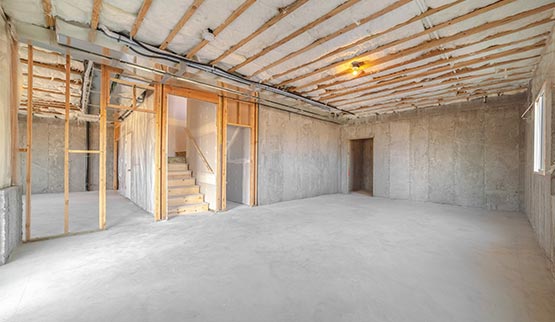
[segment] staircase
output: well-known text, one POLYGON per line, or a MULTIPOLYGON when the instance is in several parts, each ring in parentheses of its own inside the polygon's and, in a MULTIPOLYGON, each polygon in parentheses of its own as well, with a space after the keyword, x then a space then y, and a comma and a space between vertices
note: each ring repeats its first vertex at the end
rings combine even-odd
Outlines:
POLYGON ((168 213, 170 216, 191 214, 201 212, 208 211, 208 203, 204 202, 204 194, 200 193, 200 186, 196 185, 195 179, 192 175, 192 171, 188 169, 188 165, 186 162, 186 156, 185 152, 176 152, 177 157, 168 157, 168 169, 167 173, 168 187, 168 213))

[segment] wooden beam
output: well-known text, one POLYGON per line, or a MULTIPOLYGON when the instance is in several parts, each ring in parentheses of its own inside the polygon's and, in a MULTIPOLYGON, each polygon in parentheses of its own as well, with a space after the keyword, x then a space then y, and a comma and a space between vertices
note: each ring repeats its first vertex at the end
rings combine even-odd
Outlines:
MULTIPOLYGON (((37 75, 35 73, 34 78, 35 79, 39 79, 46 80, 54 82, 64 83, 65 85, 65 79, 57 78, 53 78, 45 76, 37 75)), ((74 79, 70 81, 71 84, 76 85, 80 85, 82 84, 81 80, 77 79, 74 79)), ((27 75, 27 73, 25 71, 22 75, 26 77, 27 75)))
MULTIPOLYGON (((456 51, 509 35, 519 32, 545 24, 554 22, 555 20, 547 18, 542 20, 534 22, 518 28, 497 33, 486 37, 476 41, 453 47, 433 50, 410 60, 401 62, 394 65, 390 65, 382 69, 373 71, 372 73, 366 73, 363 71, 360 76, 343 80, 339 80, 335 82, 321 85, 314 89, 302 91, 299 93, 309 93, 317 90, 324 89, 347 83, 365 78, 372 78, 372 81, 377 81, 391 77, 394 77, 402 73, 407 73, 411 71, 415 71, 445 60, 440 59, 427 65, 423 65, 413 68, 404 70, 381 76, 374 76, 377 74, 389 70, 391 70, 432 58, 455 51, 456 51)), ((324 80, 319 79, 295 88, 293 90, 298 91, 299 89, 318 84, 324 80)), ((340 77, 352 74, 348 69, 335 75, 336 77, 340 77)), ((452 58, 459 59, 467 56, 465 55, 457 56, 452 58)), ((495 46, 491 46, 485 49, 496 47, 495 46)), ((545 35, 543 33, 537 36, 545 35)), ((471 53, 467 55, 473 55, 471 53)))
POLYGON ((71 60, 69 54, 66 54, 66 70, 65 68, 66 75, 65 98, 65 109, 64 132, 64 234, 69 233, 69 149, 70 127, 70 86, 71 70, 70 68, 71 64, 71 60))
POLYGON ((226 57, 237 50, 260 34, 268 29, 306 3, 309 0, 297 0, 289 5, 283 8, 279 9, 277 14, 267 21, 260 27, 252 33, 228 49, 217 58, 210 62, 210 64, 214 65, 221 61, 226 57))
POLYGON ((31 205, 32 183, 31 177, 32 165, 32 142, 33 110, 33 106, 32 102, 33 98, 33 94, 32 89, 33 85, 33 47, 30 43, 28 46, 28 65, 27 63, 28 72, 27 85, 28 83, 27 96, 27 141, 26 150, 27 148, 26 157, 26 184, 25 207, 25 216, 26 220, 25 225, 25 240, 27 241, 31 239, 31 205))
POLYGON ((10 80, 9 84, 10 100, 10 116, 11 120, 10 124, 11 132, 11 148, 12 152, 11 165, 11 185, 21 185, 20 180, 19 162, 20 158, 18 151, 19 149, 19 126, 18 122, 19 98, 19 92, 18 90, 20 73, 18 65, 19 60, 18 59, 19 54, 18 51, 18 42, 14 39, 10 39, 10 61, 9 65, 10 71, 10 80))
POLYGON ((161 196, 160 204, 161 208, 160 218, 166 220, 168 219, 168 182, 167 178, 168 168, 167 163, 168 155, 167 151, 168 141, 168 107, 167 100, 163 96, 162 85, 155 85, 157 86, 155 90, 157 108, 161 110, 161 124, 160 122, 161 140, 160 154, 161 162, 161 169, 160 174, 161 178, 160 182, 161 196))
POLYGON ((155 153, 154 157, 155 165, 154 191, 155 195, 154 197, 155 201, 154 210, 154 218, 156 222, 162 219, 162 202, 161 204, 162 192, 161 186, 162 180, 162 148, 161 150, 162 142, 162 112, 163 110, 162 105, 167 104, 167 99, 165 91, 165 85, 161 85, 162 97, 162 102, 160 102, 160 106, 157 106, 155 101, 155 153))
POLYGON ((42 7, 45 20, 45 24, 48 29, 53 28, 55 25, 55 19, 52 15, 52 7, 51 0, 42 0, 42 7))
POLYGON ((100 108, 99 131, 99 207, 99 229, 103 231, 106 227, 106 122, 107 106, 110 95, 110 69, 105 65, 101 65, 101 79, 100 108))
POLYGON ((130 37, 133 38, 135 37, 152 3, 152 0, 144 0, 142 5, 138 13, 134 23, 130 32, 130 37))
MULTIPOLYGON (((395 47, 423 36, 442 29, 467 20, 509 4, 517 0, 499 0, 494 3, 485 6, 466 14, 403 38, 393 41, 363 52, 348 59, 343 59, 314 70, 314 71, 280 82, 279 86, 284 86, 288 84, 296 82, 300 80, 349 63, 353 61, 357 61, 379 52, 395 47)), ((280 78, 292 72, 308 66, 314 63, 341 53, 354 47, 355 43, 359 46, 364 43, 358 42, 357 42, 341 47, 314 60, 274 76, 274 78, 280 78)), ((445 43, 444 39, 451 38, 450 36, 432 41, 425 42, 410 49, 400 51, 405 56, 409 55, 416 47, 420 49, 415 51, 424 50, 437 47, 441 44, 445 43)), ((463 38, 468 36, 467 31, 455 34, 453 37, 463 38)), ((376 35, 382 35, 390 31, 388 30, 376 35)))
MULTIPOLYGON (((65 97, 66 93, 65 92, 61 92, 45 89, 35 87, 31 89, 36 92, 50 93, 51 94, 64 95, 65 97)), ((81 95, 78 95, 72 94, 69 96, 77 98, 81 98, 81 95)), ((22 86, 23 89, 27 89, 27 86, 22 86)))
POLYGON ((194 0, 194 1, 181 18, 178 22, 172 29, 169 34, 166 38, 162 43, 159 48, 163 50, 167 48, 169 44, 193 15, 199 7, 204 1, 205 0, 194 0))
MULTIPOLYGON (((58 65, 48 64, 40 62, 34 62, 33 65, 39 67, 55 70, 65 73, 65 66, 63 65, 58 65)), ((82 75, 82 72, 77 70, 72 69, 72 73, 75 74, 82 75)), ((23 58, 20 58, 20 62, 24 64, 27 64, 28 60, 23 58)))
POLYGON ((96 31, 98 27, 99 17, 102 5, 102 0, 93 0, 92 14, 90 23, 89 40, 91 42, 95 40, 96 36, 96 31))
MULTIPOLYGON (((216 122, 217 132, 217 148, 216 152, 217 156, 216 173, 216 210, 218 211, 222 210, 222 181, 223 183, 222 174, 222 167, 223 161, 222 157, 223 139, 222 133, 223 127, 223 107, 225 103, 223 96, 224 92, 220 90, 219 100, 217 108, 216 122)), ((223 83, 218 81, 219 86, 223 88, 223 83)))
POLYGON ((302 27, 290 34, 276 42, 266 47, 259 52, 251 56, 241 63, 229 69, 229 72, 233 72, 237 70, 259 58, 271 51, 283 45, 302 34, 326 21, 334 17, 345 10, 360 2, 362 0, 348 0, 325 14, 317 19, 302 27))
MULTIPOLYGON (((336 38, 358 27, 384 15, 405 5, 412 2, 414 0, 399 0, 392 4, 356 22, 354 22, 326 36, 320 38, 315 41, 309 45, 289 54, 278 60, 272 63, 261 68, 252 74, 250 77, 254 76, 262 72, 270 69, 280 64, 312 49, 320 45, 336 38)), ((422 16, 420 15, 417 17, 422 18, 422 16)))
POLYGON ((118 189, 118 150, 119 146, 118 145, 119 141, 120 129, 120 122, 115 120, 114 125, 113 146, 113 169, 112 178, 113 180, 112 185, 112 189, 115 191, 119 190, 118 189))
POLYGON ((100 151, 98 150, 77 150, 71 149, 70 148, 69 153, 80 154, 100 154, 100 151))
MULTIPOLYGON (((235 10, 232 13, 226 20, 215 29, 213 30, 212 34, 216 37, 228 26, 234 21, 243 13, 257 1, 255 0, 246 0, 235 10)), ((209 41, 204 39, 186 54, 186 58, 190 59, 205 46, 209 41)))
MULTIPOLYGON (((334 93, 321 97, 322 100, 328 102, 333 99, 353 94, 358 94, 370 90, 403 82, 414 79, 426 77, 430 75, 451 70, 456 70, 465 67, 498 59, 517 54, 544 47, 546 42, 544 40, 528 46, 514 48, 489 55, 467 60, 457 63, 452 62, 462 59, 467 58, 487 52, 497 50, 504 47, 511 46, 536 38, 536 36, 502 45, 497 45, 489 47, 483 50, 467 54, 460 57, 452 57, 448 59, 437 61, 428 65, 423 66, 429 69, 419 74, 405 75, 398 75, 392 76, 388 75, 387 79, 372 80, 373 84, 361 87, 356 87, 350 90, 344 92, 334 93), (433 69, 429 68, 442 63, 444 65, 433 69)), ((424 69, 419 67, 418 69, 424 69)))

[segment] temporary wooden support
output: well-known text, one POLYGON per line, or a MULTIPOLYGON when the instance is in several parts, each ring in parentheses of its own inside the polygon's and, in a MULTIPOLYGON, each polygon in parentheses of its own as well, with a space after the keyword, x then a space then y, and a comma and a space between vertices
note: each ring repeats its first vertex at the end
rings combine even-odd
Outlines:
POLYGON ((183 27, 190 19, 196 11, 204 1, 205 0, 194 0, 194 1, 181 18, 178 22, 172 29, 169 34, 160 46, 160 49, 166 49, 170 43, 183 27))
POLYGON ((144 0, 142 5, 137 16, 130 32, 130 37, 133 38, 135 37, 152 3, 152 0, 144 0))
POLYGON ((68 151, 69 153, 82 154, 100 154, 100 151, 98 150, 81 150, 69 149, 68 151))
POLYGON ((133 87, 133 86, 141 88, 148 90, 154 90, 155 88, 156 87, 147 84, 137 83, 139 82, 134 82, 126 80, 113 77, 109 79, 109 81, 124 85, 130 86, 133 87))
POLYGON ((155 103, 157 110, 160 110, 160 128, 158 129, 160 134, 160 172, 158 172, 160 185, 160 219, 167 220, 168 216, 167 189, 168 191, 167 176, 167 165, 168 125, 168 112, 167 97, 163 97, 163 89, 162 85, 158 84, 155 90, 155 103))
MULTIPOLYGON (((312 43, 294 52, 293 52, 274 62, 261 68, 252 74, 251 77, 268 70, 282 63, 306 52, 320 45, 336 38, 354 29, 375 19, 385 15, 392 11, 397 9, 407 4, 412 2, 414 0, 399 0, 383 9, 369 15, 364 18, 350 24, 326 36, 322 37, 318 39, 312 43)), ((418 16, 419 19, 425 18, 421 15, 418 16)))
POLYGON ((31 177, 32 165, 32 143, 33 111, 33 90, 32 92, 33 84, 33 47, 30 43, 28 46, 27 72, 28 76, 27 82, 28 86, 27 91, 27 141, 26 150, 27 148, 26 157, 26 184, 25 207, 25 216, 26 220, 25 225, 25 240, 31 240, 31 205, 32 183, 31 177))
POLYGON ((18 124, 19 100, 19 92, 18 87, 20 75, 18 65, 19 60, 18 59, 19 54, 18 51, 18 43, 15 39, 11 39, 10 44, 10 116, 11 120, 10 124, 11 128, 11 148, 12 152, 11 167, 11 185, 21 185, 19 173, 19 161, 20 157, 18 152, 19 150, 19 129, 18 124))
POLYGON ((285 7, 280 9, 278 14, 277 14, 265 23, 255 31, 228 49, 222 54, 214 60, 209 63, 215 65, 229 55, 237 50, 263 32, 271 27, 303 5, 309 0, 296 0, 291 4, 285 7))
POLYGON ((241 63, 229 69, 229 72, 233 72, 250 63, 262 56, 275 49, 283 45, 302 34, 326 21, 334 17, 345 10, 360 2, 362 0, 348 0, 343 3, 322 16, 302 27, 271 45, 266 47, 259 52, 251 56, 241 63))
MULTIPOLYGON (((340 60, 317 69, 311 72, 300 75, 282 82, 278 85, 283 86, 323 72, 333 68, 339 67, 349 62, 361 60, 375 53, 383 51, 392 48, 442 29, 467 20, 509 4, 517 0, 500 0, 496 2, 485 6, 466 14, 403 38, 366 51, 344 60, 340 60)), ((334 56, 352 48, 353 43, 339 48, 318 58, 307 63, 274 76, 275 78, 279 78, 294 71, 305 67, 323 59, 334 56)), ((417 45, 411 49, 420 48, 414 52, 425 50, 431 48, 435 48, 444 43, 446 39, 452 37, 445 37, 417 45)), ((454 35, 453 37, 465 38, 469 36, 466 31, 454 35)), ((404 56, 414 53, 409 50, 400 51, 404 56)), ((362 43, 356 42, 357 46, 362 43)), ((384 32, 386 34, 389 30, 384 32)))
MULTIPOLYGON (((217 109, 217 117, 216 121, 217 133, 217 149, 216 180, 217 187, 216 192, 216 210, 223 210, 223 197, 222 192, 224 185, 223 175, 222 175, 224 159, 222 158, 224 142, 223 139, 223 113, 225 102, 223 95, 223 90, 220 93, 217 109)), ((218 83, 222 86, 221 82, 218 83)))
POLYGON ((163 192, 162 185, 162 138, 163 138, 162 131, 162 112, 164 108, 167 104, 167 100, 164 87, 162 87, 161 91, 164 91, 160 105, 155 107, 156 114, 155 117, 155 161, 155 185, 154 189, 155 193, 155 207, 154 214, 156 222, 163 219, 162 210, 162 205, 161 201, 163 192))
POLYGON ((113 164, 112 171, 113 169, 112 178, 113 180, 112 185, 112 189, 115 191, 119 190, 118 189, 118 145, 120 137, 120 135, 121 125, 119 121, 115 121, 114 124, 113 145, 113 164))
POLYGON ((69 231, 69 148, 70 126, 70 86, 71 68, 70 70, 71 62, 70 55, 66 53, 66 77, 65 96, 65 100, 64 139, 64 232, 66 235, 69 231))
POLYGON ((227 154, 227 133, 229 101, 224 99, 222 109, 222 125, 220 130, 221 132, 222 147, 221 152, 221 163, 220 167, 221 171, 221 177, 220 198, 221 202, 220 209, 223 210, 227 209, 227 154))
MULTIPOLYGON (((244 12, 257 1, 255 0, 246 0, 235 10, 232 13, 225 21, 212 31, 212 33, 215 37, 234 21, 244 12)), ((209 41, 204 39, 186 54, 186 58, 190 59, 205 46, 209 41)))
POLYGON ((258 102, 253 102, 251 116, 251 123, 250 148, 250 182, 249 189, 250 207, 254 206, 258 204, 257 188, 258 178, 258 125, 258 102))
POLYGON ((51 0, 42 0, 42 7, 44 14, 45 22, 45 26, 46 24, 47 28, 51 28, 55 26, 55 19, 52 15, 52 7, 51 0))
POLYGON ((102 65, 101 68, 101 80, 100 107, 99 130, 99 229, 104 230, 106 227, 106 136, 107 106, 110 94, 110 70, 108 66, 102 65))

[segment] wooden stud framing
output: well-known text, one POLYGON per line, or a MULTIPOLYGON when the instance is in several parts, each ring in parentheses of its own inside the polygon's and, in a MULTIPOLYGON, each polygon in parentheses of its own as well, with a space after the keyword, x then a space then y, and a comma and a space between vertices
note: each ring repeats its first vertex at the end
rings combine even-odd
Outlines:
POLYGON ((100 108, 99 131, 99 229, 103 231, 106 227, 106 137, 107 105, 110 94, 110 74, 111 70, 107 66, 103 65, 101 67, 101 79, 100 108))
POLYGON ((32 183, 31 175, 32 167, 32 142, 33 110, 33 93, 32 89, 33 85, 33 46, 29 43, 28 48, 27 69, 28 78, 27 101, 27 141, 26 150, 27 148, 26 157, 26 181, 25 210, 25 216, 26 220, 25 225, 25 240, 27 241, 31 239, 31 205, 32 183))
MULTIPOLYGON (((315 41, 309 45, 289 54, 278 60, 272 63, 261 68, 252 74, 251 77, 256 75, 264 71, 268 70, 312 49, 320 45, 338 37, 352 30, 377 18, 387 14, 392 11, 412 2, 414 0, 399 0, 387 7, 377 12, 373 13, 358 21, 350 24, 326 36, 320 38, 315 41)), ((420 14, 419 19, 423 18, 420 14)))
POLYGON ((164 92, 160 106, 155 106, 156 115, 155 116, 155 183, 155 199, 154 216, 156 221, 163 219, 162 210, 162 205, 161 201, 163 192, 162 185, 162 120, 162 116, 163 106, 168 103, 165 97, 165 89, 166 88, 162 87, 162 91, 164 92))
POLYGON ((168 116, 168 110, 167 99, 163 97, 162 85, 157 85, 156 94, 156 106, 161 110, 160 117, 161 115, 160 125, 161 141, 160 154, 161 164, 160 179, 161 198, 160 203, 160 218, 166 220, 168 219, 168 213, 167 192, 168 188, 167 181, 167 164, 168 124, 167 120, 168 116))
POLYGON ((121 125, 119 121, 115 121, 114 124, 113 146, 113 169, 112 178, 113 180, 112 185, 112 189, 115 191, 119 190, 118 189, 118 152, 120 135, 121 125))
POLYGON ((100 151, 98 150, 82 150, 68 149, 69 153, 80 154, 100 154, 100 151))
POLYGON ((302 27, 271 45, 266 47, 259 52, 251 56, 241 63, 229 69, 229 72, 233 72, 250 63, 262 56, 275 49, 281 46, 302 34, 335 16, 340 13, 356 4, 362 0, 348 0, 343 3, 317 19, 302 27))
POLYGON ((249 198, 249 205, 252 207, 257 205, 257 176, 258 172, 257 169, 258 165, 257 161, 258 147, 258 104, 255 100, 252 105, 250 114, 251 118, 250 150, 250 178, 249 191, 250 189, 249 198))
POLYGON ((130 32, 130 37, 133 38, 135 37, 147 13, 152 3, 152 0, 144 0, 142 5, 137 16, 130 32))
MULTIPOLYGON (((212 33, 215 37, 229 25, 234 21, 244 12, 257 1, 255 0, 246 0, 235 10, 233 12, 224 22, 215 29, 214 29, 212 33)), ((204 39, 192 49, 188 53, 186 56, 189 60, 206 45, 208 41, 204 39)))
MULTIPOLYGON (((223 149, 223 111, 225 103, 223 96, 223 92, 221 92, 219 98, 217 109, 217 118, 216 122, 217 130, 217 149, 216 180, 217 187, 216 192, 216 210, 218 211, 223 210, 222 197, 223 184, 222 167, 223 161, 222 157, 223 149)), ((220 81, 220 86, 222 84, 220 81)))
POLYGON ((66 70, 65 103, 64 134, 64 234, 69 233, 69 148, 70 126, 70 85, 71 69, 70 71, 71 62, 70 55, 66 53, 66 70))
POLYGON ((227 207, 227 196, 226 192, 227 180, 227 128, 229 101, 224 99, 222 109, 221 137, 222 142, 221 161, 220 170, 221 168, 221 190, 220 195, 221 203, 220 210, 225 210, 227 207))
POLYGON ((55 19, 52 15, 52 7, 51 0, 42 0, 42 6, 44 14, 46 28, 53 28, 55 25, 55 19))
POLYGON ((274 25, 307 2, 309 0, 297 0, 289 5, 279 10, 279 13, 274 16, 255 31, 231 47, 218 57, 209 63, 215 65, 229 55, 237 50, 260 34, 274 25))
POLYGON ((18 86, 19 82, 18 55, 19 57, 18 48, 18 44, 15 39, 11 39, 10 44, 10 98, 11 136, 11 148, 12 152, 11 167, 11 185, 20 185, 19 166, 18 166, 20 157, 18 152, 19 150, 19 130, 18 125, 19 97, 18 86))
MULTIPOLYGON (((339 67, 349 62, 361 60, 373 54, 399 45, 413 40, 419 37, 427 35, 431 33, 450 26, 456 23, 459 23, 509 4, 517 0, 501 0, 485 6, 466 14, 411 35, 406 37, 363 52, 345 60, 340 60, 317 69, 311 72, 283 81, 278 85, 283 86, 320 73, 330 69, 339 67)), ((446 42, 445 39, 452 38, 463 38, 469 36, 466 30, 453 36, 437 39, 434 41, 425 42, 419 45, 412 47, 413 52, 404 49, 400 52, 405 56, 413 53, 431 48, 435 48, 446 42)), ((307 63, 276 75, 273 77, 279 78, 294 71, 305 67, 323 59, 339 54, 353 47, 354 43, 342 47, 335 50, 307 63)), ((356 45, 361 45, 357 41, 356 45)), ((485 27, 482 31, 487 30, 485 27)), ((388 30, 383 33, 390 32, 388 30)))
POLYGON ((204 1, 205 0, 194 0, 193 4, 189 7, 185 13, 178 22, 172 29, 169 34, 160 46, 160 49, 166 49, 170 43, 183 27, 189 20, 204 1))

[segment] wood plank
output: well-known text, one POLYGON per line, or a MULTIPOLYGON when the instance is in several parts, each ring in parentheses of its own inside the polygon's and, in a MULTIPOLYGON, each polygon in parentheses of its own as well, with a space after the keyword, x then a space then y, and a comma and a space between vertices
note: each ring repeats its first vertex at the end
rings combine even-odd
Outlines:
MULTIPOLYGON (((66 94, 65 92, 61 92, 45 89, 35 87, 31 89, 36 92, 40 92, 54 94, 61 95, 65 96, 66 94)), ((78 95, 72 94, 69 96, 77 98, 81 98, 81 95, 78 95)), ((27 86, 22 86, 23 89, 27 89, 27 86)))
MULTIPOLYGON (((65 73, 65 65, 61 65, 57 64, 57 65, 43 63, 41 62, 33 62, 33 65, 39 67, 55 70, 65 73)), ((75 74, 82 75, 82 72, 74 69, 72 69, 72 74, 75 74)), ((20 62, 23 64, 27 64, 28 60, 24 58, 20 58, 20 62)))
POLYGON ((116 83, 132 87, 137 87, 142 88, 148 90, 153 90, 156 88, 155 87, 150 85, 126 80, 113 77, 112 76, 109 80, 116 83))
MULTIPOLYGON (((282 81, 278 86, 283 86, 300 80, 346 64, 351 61, 358 61, 371 55, 400 45, 431 33, 486 13, 516 1, 517 0, 500 0, 493 3, 477 9, 469 13, 439 24, 409 36, 393 41, 363 52, 347 59, 342 59, 338 61, 293 78, 282 81)), ((278 78, 322 60, 342 53, 347 50, 353 48, 354 44, 359 46, 365 43, 357 42, 339 48, 316 59, 274 76, 274 78, 278 78)), ((431 41, 427 41, 411 48, 420 48, 415 52, 437 47, 447 41, 443 40, 452 37, 446 37, 431 41)), ((460 37, 458 38, 468 37, 467 31, 455 34, 453 37, 460 37)), ((400 50, 404 57, 414 52, 409 50, 400 50)), ((374 35, 383 35, 390 31, 389 29, 381 33, 374 35)), ((373 60, 372 65, 376 64, 373 60)))
POLYGON ((249 109, 251 130, 250 131, 250 154, 249 189, 249 205, 252 207, 256 205, 256 197, 257 169, 257 147, 258 143, 257 122, 257 104, 253 103, 251 108, 249 109))
MULTIPOLYGON (((304 53, 322 44, 332 40, 358 27, 384 15, 405 5, 412 2, 414 0, 400 0, 376 12, 371 14, 360 20, 352 23, 328 35, 320 38, 316 40, 312 43, 298 50, 288 54, 280 59, 272 63, 261 68, 249 76, 251 77, 263 72, 283 63, 284 62, 304 53)), ((421 15, 418 15, 419 19, 425 18, 421 15)))
POLYGON ((42 7, 45 20, 45 24, 48 29, 53 28, 55 25, 55 19, 52 15, 52 7, 51 0, 42 0, 42 7))
POLYGON ((11 185, 21 185, 19 171, 19 164, 20 157, 18 152, 19 150, 19 128, 18 124, 19 96, 18 88, 20 73, 18 65, 19 54, 18 51, 18 43, 15 39, 11 39, 10 42, 10 115, 11 120, 10 124, 11 130, 11 148, 12 152, 11 167, 11 185))
POLYGON ((173 86, 169 85, 165 85, 166 91, 167 89, 167 94, 185 97, 188 98, 196 99, 217 104, 219 103, 219 99, 217 94, 200 90, 184 87, 173 86))
POLYGON ((127 106, 112 104, 107 104, 106 106, 107 108, 123 110, 129 110, 133 111, 150 113, 154 114, 157 113, 153 110, 149 110, 141 108, 135 108, 127 106))
POLYGON ((98 27, 99 17, 102 5, 102 0, 93 0, 92 14, 91 17, 90 27, 92 30, 96 30, 98 27))
POLYGON ((210 64, 214 65, 221 61, 225 58, 262 33, 271 27, 303 5, 309 0, 297 0, 289 5, 285 7, 278 10, 279 12, 269 20, 252 33, 250 34, 228 49, 217 58, 210 62, 210 64))
POLYGON ((130 34, 130 38, 134 38, 139 30, 140 27, 152 3, 152 0, 144 0, 135 20, 131 29, 130 34))
POLYGON ((161 166, 160 178, 161 186, 160 185, 161 193, 161 198, 160 202, 161 206, 161 211, 160 218, 166 220, 168 219, 168 170, 167 163, 168 155, 167 151, 168 141, 168 110, 167 97, 163 97, 162 89, 161 85, 157 85, 155 92, 155 95, 157 95, 157 108, 161 109, 161 128, 160 126, 161 134, 161 156, 160 154, 161 166))
MULTIPOLYGON (((232 13, 223 23, 213 30, 212 34, 216 37, 228 26, 234 21, 243 13, 257 1, 255 0, 246 0, 235 10, 232 13)), ((187 59, 192 59, 194 55, 202 49, 209 42, 204 39, 202 41, 190 50, 186 56, 187 59)))
POLYGON ((98 150, 83 150, 69 149, 68 151, 69 153, 82 154, 100 154, 100 151, 98 150))
POLYGON ((115 120, 114 125, 113 146, 113 169, 112 178, 113 180, 112 185, 112 189, 115 191, 119 190, 118 189, 118 156, 119 144, 120 122, 115 120))
POLYGON ((65 95, 65 107, 64 130, 64 234, 69 233, 69 167, 69 150, 70 128, 70 94, 71 64, 71 60, 69 54, 66 54, 66 67, 65 74, 66 78, 65 95))
POLYGON ((33 85, 33 68, 34 64, 33 57, 33 47, 30 43, 28 46, 27 70, 28 76, 27 82, 28 86, 27 93, 27 141, 26 150, 27 148, 26 159, 26 184, 25 207, 25 216, 26 220, 25 225, 25 240, 28 241, 31 239, 31 205, 32 183, 31 175, 32 167, 32 138, 33 130, 32 132, 33 120, 33 106, 32 102, 33 98, 33 93, 32 89, 33 85))
MULTIPOLYGON (((224 99, 223 97, 224 91, 220 91, 219 100, 217 108, 216 122, 217 132, 217 152, 216 177, 216 210, 218 211, 222 210, 222 166, 223 161, 222 158, 222 148, 223 144, 222 135, 223 113, 224 99)), ((223 88, 224 86, 222 82, 218 82, 218 85, 223 88)))
POLYGON ((263 56, 269 52, 283 45, 302 34, 315 27, 334 17, 345 10, 360 2, 362 0, 349 0, 344 2, 340 5, 313 21, 302 27, 298 29, 292 33, 272 44, 266 47, 257 53, 251 56, 241 63, 229 69, 229 72, 234 72, 239 69, 246 65, 263 56))
POLYGON ((228 114, 228 101, 224 100, 223 104, 221 130, 221 194, 221 209, 223 210, 227 209, 227 197, 226 193, 227 181, 227 136, 228 114))
MULTIPOLYGON (((365 73, 364 70, 360 76, 343 80, 339 80, 335 82, 326 84, 320 84, 317 88, 303 91, 298 91, 302 88, 315 85, 325 81, 351 74, 352 73, 348 70, 341 72, 328 79, 326 78, 313 81, 294 88, 294 90, 304 94, 310 93, 320 89, 324 89, 347 83, 364 78, 370 78, 374 81, 385 79, 396 76, 400 74, 419 70, 445 60, 444 59, 440 59, 427 65, 423 65, 415 68, 407 69, 381 76, 375 76, 375 74, 394 69, 446 54, 455 51, 477 45, 502 37, 516 33, 545 24, 554 22, 555 20, 549 18, 531 23, 521 27, 509 30, 506 30, 466 44, 449 48, 445 48, 438 50, 433 50, 413 59, 388 66, 382 69, 373 71, 372 73, 365 73)), ((449 58, 451 59, 460 59, 464 57, 471 57, 466 55, 462 55, 449 58)), ((545 34, 539 34, 540 37, 545 34)), ((526 39, 533 39, 531 37, 526 39)), ((473 55, 471 53, 467 55, 473 55)))
POLYGON ((161 49, 166 49, 170 43, 183 27, 190 19, 199 7, 204 1, 205 0, 194 0, 194 1, 181 18, 178 22, 172 29, 169 34, 159 47, 161 49))
POLYGON ((101 79, 100 108, 99 131, 99 229, 103 231, 106 227, 106 131, 107 105, 110 95, 110 70, 108 66, 102 64, 101 69, 101 79))

